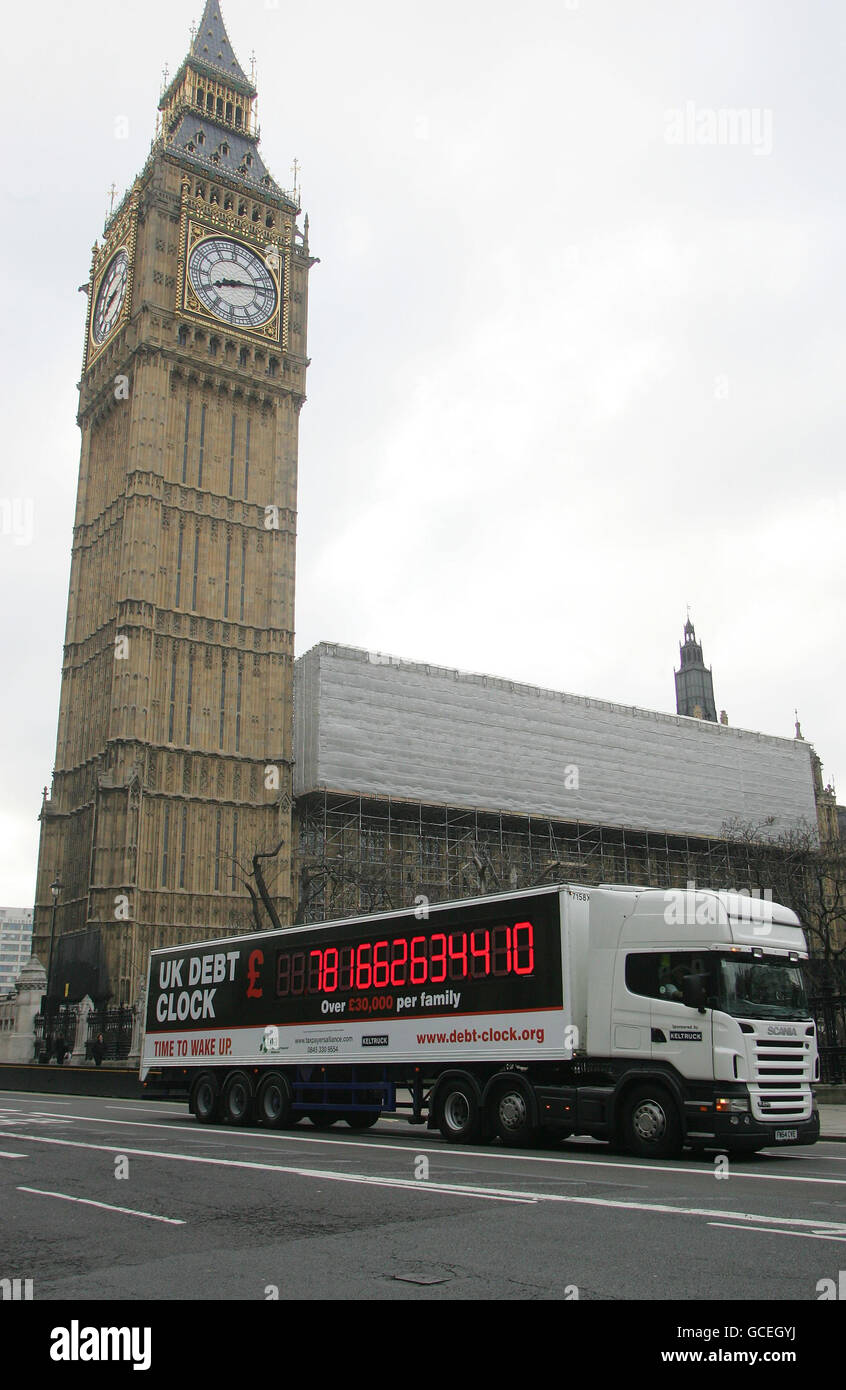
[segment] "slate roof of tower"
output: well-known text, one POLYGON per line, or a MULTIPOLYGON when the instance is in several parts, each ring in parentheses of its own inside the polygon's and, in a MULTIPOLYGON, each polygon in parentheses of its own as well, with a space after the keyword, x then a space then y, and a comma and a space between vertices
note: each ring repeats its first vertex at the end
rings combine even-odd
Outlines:
POLYGON ((268 190, 278 196, 285 193, 270 175, 260 155, 256 141, 253 137, 224 128, 199 112, 185 111, 170 139, 170 147, 211 177, 225 175, 235 178, 247 188, 268 190), (251 157, 251 165, 241 172, 247 156, 251 157), (204 144, 200 144, 197 138, 201 131, 205 136, 204 144), (270 177, 270 185, 261 184, 265 176, 270 177), (220 152, 223 145, 229 149, 227 154, 220 152), (187 149, 190 144, 195 145, 193 150, 187 149))
POLYGON ((235 57, 223 20, 219 0, 208 0, 196 35, 191 45, 190 54, 201 62, 225 74, 249 85, 249 80, 235 57))

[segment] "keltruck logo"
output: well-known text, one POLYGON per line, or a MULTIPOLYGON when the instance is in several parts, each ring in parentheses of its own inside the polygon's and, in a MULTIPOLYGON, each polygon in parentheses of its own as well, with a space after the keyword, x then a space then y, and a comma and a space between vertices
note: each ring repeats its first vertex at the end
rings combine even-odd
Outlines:
POLYGON ((78 1320, 73 1320, 69 1327, 56 1327, 52 1329, 50 1355, 54 1361, 132 1361, 134 1370, 149 1370, 151 1363, 151 1328, 107 1327, 80 1326, 78 1320))

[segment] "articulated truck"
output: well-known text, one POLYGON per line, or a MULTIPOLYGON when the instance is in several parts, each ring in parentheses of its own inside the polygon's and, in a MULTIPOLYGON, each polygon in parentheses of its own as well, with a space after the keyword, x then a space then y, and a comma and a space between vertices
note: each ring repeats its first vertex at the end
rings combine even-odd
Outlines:
POLYGON ((141 1076, 147 1086, 186 1091, 196 1120, 283 1129, 306 1119, 320 1129, 344 1119, 352 1129, 370 1127, 385 1112, 437 1130, 450 1142, 522 1145, 571 1136, 592 1135, 638 1155, 669 1158, 688 1147, 746 1151, 815 1143, 820 1130, 811 1084, 819 1077, 815 1024, 808 1008, 801 971, 808 949, 796 914, 762 898, 725 891, 558 885, 435 905, 419 899, 415 908, 157 950, 150 957, 141 1076))

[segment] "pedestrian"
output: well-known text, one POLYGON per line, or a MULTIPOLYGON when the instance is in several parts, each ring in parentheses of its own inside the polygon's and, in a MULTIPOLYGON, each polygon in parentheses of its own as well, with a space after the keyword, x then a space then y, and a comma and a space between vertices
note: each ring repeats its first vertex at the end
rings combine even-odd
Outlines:
POLYGON ((99 1033, 95 1041, 92 1045, 91 1054, 97 1067, 101 1065, 105 1051, 103 1035, 99 1033))
POLYGON ((59 1035, 56 1041, 56 1059, 58 1065, 62 1065, 65 1057, 68 1051, 64 1037, 59 1035))

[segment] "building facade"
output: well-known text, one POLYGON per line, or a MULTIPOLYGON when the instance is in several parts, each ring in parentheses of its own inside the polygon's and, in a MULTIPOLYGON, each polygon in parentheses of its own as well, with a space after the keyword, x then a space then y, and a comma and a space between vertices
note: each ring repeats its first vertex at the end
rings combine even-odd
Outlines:
POLYGON ((16 981, 32 954, 33 910, 24 908, 6 907, 0 909, 0 995, 12 989, 16 981))
POLYGON ((302 921, 414 904, 418 894, 439 901, 557 880, 684 886, 691 877, 701 884, 739 888, 756 887, 754 855, 745 841, 731 837, 729 826, 767 825, 773 837, 801 829, 817 842, 816 755, 805 740, 777 738, 704 720, 654 712, 330 644, 320 644, 298 660, 295 670, 295 784, 299 853, 299 917, 302 921))
POLYGON ((274 893, 282 920, 291 916, 291 757, 295 535, 299 413, 305 398, 308 240, 298 224, 298 196, 279 187, 263 162, 255 119, 256 89, 231 50, 217 0, 208 0, 189 52, 161 98, 156 138, 145 167, 108 220, 92 259, 78 422, 82 439, 54 773, 43 801, 34 929, 34 951, 47 961, 53 882, 59 881, 52 994, 132 1001, 151 947, 248 925, 250 903, 243 882, 252 854, 276 848, 274 893))

